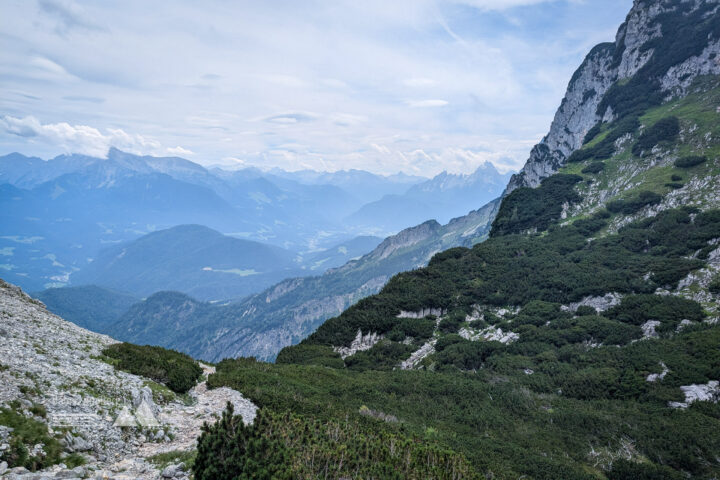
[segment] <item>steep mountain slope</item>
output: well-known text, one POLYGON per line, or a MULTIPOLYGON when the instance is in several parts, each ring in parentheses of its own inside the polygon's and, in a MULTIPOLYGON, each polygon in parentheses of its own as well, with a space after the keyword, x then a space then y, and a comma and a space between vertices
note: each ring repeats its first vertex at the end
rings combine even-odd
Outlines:
POLYGON ((321 271, 330 268, 340 267, 349 261, 360 258, 363 255, 374 250, 384 239, 379 237, 366 235, 364 236, 359 236, 326 249, 303 254, 301 260, 303 267, 311 271, 321 271))
POLYGON ((377 201, 367 204, 347 218, 347 222, 368 228, 382 228, 384 232, 396 232, 411 225, 418 224, 427 219, 434 219, 441 223, 445 223, 500 196, 510 177, 510 174, 500 174, 491 163, 486 163, 469 175, 455 175, 444 172, 425 182, 412 186, 406 193, 399 195, 388 195, 377 201))
POLYGON ((222 361, 210 385, 244 385, 253 399, 271 410, 296 412, 317 419, 357 418, 368 408, 380 418, 397 417, 407 431, 426 434, 467 455, 472 465, 487 478, 660 479, 717 478, 720 473, 719 449, 720 407, 720 168, 718 126, 718 47, 720 40, 720 2, 671 0, 655 2, 637 0, 615 43, 595 47, 574 77, 548 137, 534 150, 524 170, 510 182, 486 241, 437 253, 426 267, 394 276, 377 295, 369 296, 325 323, 300 344, 281 350, 275 366, 244 359, 222 361))
POLYGON ((507 188, 509 192, 521 186, 537 187, 542 179, 556 172, 574 151, 581 146, 586 135, 600 122, 608 122, 661 103, 669 97, 676 95, 684 96, 695 79, 703 75, 716 75, 720 73, 720 27, 717 21, 719 3, 715 0, 700 0, 659 2, 648 0, 635 0, 633 7, 617 33, 615 42, 600 44, 593 49, 571 79, 565 97, 553 120, 550 131, 540 144, 536 145, 522 171, 513 177, 507 188))
POLYGON ((101 251, 95 260, 70 276, 73 284, 93 284, 113 289, 123 289, 138 296, 146 296, 161 290, 175 290, 207 300, 238 299, 289 276, 296 275, 300 272, 294 260, 294 254, 281 248, 226 236, 209 228, 198 225, 182 225, 151 233, 131 242, 101 251))
POLYGON ((208 305, 183 295, 166 293, 155 295, 135 306, 114 325, 110 331, 116 338, 137 343, 150 343, 173 348, 203 359, 214 360, 241 355, 272 359, 282 347, 296 343, 312 332, 322 321, 339 313, 362 298, 377 292, 391 276, 399 272, 423 266, 438 251, 458 245, 471 245, 483 239, 494 216, 498 202, 492 202, 482 208, 443 226, 432 220, 386 239, 370 253, 320 276, 297 278, 286 280, 241 302, 227 305, 208 305), (165 325, 173 326, 162 334, 165 325))
MULTIPOLYGON (((0 477, 10 480, 60 478, 114 478, 159 479, 162 469, 155 456, 162 454, 161 459, 190 458, 204 421, 212 421, 230 401, 246 423, 252 423, 257 408, 237 391, 226 389, 207 390, 205 382, 201 382, 181 398, 164 385, 121 369, 128 367, 110 351, 122 346, 140 350, 146 356, 133 358, 129 365, 145 365, 151 377, 171 366, 191 366, 197 375, 203 371, 193 360, 176 353, 119 344, 109 337, 88 331, 49 313, 41 303, 28 297, 18 288, 0 280, 0 433, 0 477)), ((183 467, 174 466, 175 478, 189 478, 183 467)), ((215 369, 205 366, 207 374, 215 369)))

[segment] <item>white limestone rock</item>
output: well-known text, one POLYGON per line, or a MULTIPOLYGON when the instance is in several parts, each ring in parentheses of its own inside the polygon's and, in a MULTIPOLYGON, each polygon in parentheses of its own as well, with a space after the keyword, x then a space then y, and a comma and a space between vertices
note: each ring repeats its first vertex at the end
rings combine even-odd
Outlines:
POLYGON ((594 297, 590 296, 584 298, 578 302, 568 304, 560 307, 564 311, 576 312, 579 306, 588 306, 593 308, 599 312, 603 312, 619 304, 622 299, 622 295, 618 293, 612 292, 606 294, 603 296, 598 296, 594 297))
POLYGON ((685 402, 669 402, 669 406, 673 408, 686 408, 691 404, 697 401, 704 401, 717 403, 720 399, 720 381, 713 380, 705 384, 698 385, 696 384, 680 387, 685 397, 685 402))
POLYGON ((656 328, 661 325, 660 321, 653 320, 649 320, 641 325, 641 327, 643 334, 643 339, 657 338, 660 335, 656 332, 656 328))
POLYGON ((665 366, 664 362, 660 362, 660 365, 662 369, 661 373, 658 373, 650 374, 646 377, 646 381, 651 383, 653 382, 662 381, 665 377, 670 371, 666 365, 665 366))
POLYGON ((344 359, 360 351, 368 350, 385 337, 375 332, 369 332, 365 335, 363 335, 361 330, 359 329, 355 338, 349 347, 333 347, 333 350, 339 354, 344 359))
POLYGON ((408 370, 417 368, 417 367, 423 359, 435 352, 435 345, 437 340, 433 338, 429 341, 423 345, 417 350, 411 354, 411 355, 408 359, 401 362, 399 367, 403 370, 408 370))
POLYGON ((466 327, 461 328, 458 333, 463 338, 472 341, 479 341, 483 340, 488 341, 497 341, 504 344, 512 343, 520 338, 519 334, 512 332, 505 332, 500 328, 493 326, 489 326, 481 330, 475 331, 466 327))
POLYGON ((395 317, 399 318, 403 318, 420 319, 427 317, 431 315, 438 317, 444 315, 448 312, 442 309, 436 308, 423 308, 416 312, 402 311, 395 317))

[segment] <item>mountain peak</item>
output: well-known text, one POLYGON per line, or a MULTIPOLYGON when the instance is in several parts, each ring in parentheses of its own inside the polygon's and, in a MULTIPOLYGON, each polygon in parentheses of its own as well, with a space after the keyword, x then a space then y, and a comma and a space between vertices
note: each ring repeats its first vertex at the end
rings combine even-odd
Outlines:
POLYGON ((720 75, 720 20, 718 0, 669 0, 663 2, 636 0, 624 23, 618 29, 615 42, 601 44, 592 49, 571 79, 564 98, 556 113, 549 132, 532 150, 529 158, 521 172, 513 176, 506 190, 506 194, 521 186, 537 187, 541 180, 556 172, 573 152, 582 146, 584 137, 598 122, 608 122, 631 113, 635 114, 652 105, 658 105, 667 97, 686 95, 691 84, 699 75, 720 75))

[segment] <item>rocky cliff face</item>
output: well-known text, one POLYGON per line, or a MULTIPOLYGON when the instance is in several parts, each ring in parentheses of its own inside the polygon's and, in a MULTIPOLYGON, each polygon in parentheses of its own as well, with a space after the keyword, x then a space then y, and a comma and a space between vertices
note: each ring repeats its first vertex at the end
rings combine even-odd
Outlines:
MULTIPOLYGON (((693 13, 702 12, 701 18, 711 18, 718 15, 720 4, 717 0, 665 1, 635 0, 633 7, 617 33, 615 42, 598 45, 592 50, 572 77, 561 105, 556 113, 549 132, 532 150, 529 158, 521 172, 512 177, 506 189, 505 195, 519 187, 537 187, 542 180, 558 171, 570 154, 581 146, 588 131, 600 121, 610 121, 615 117, 612 108, 602 108, 602 99, 614 85, 625 82, 637 74, 644 66, 653 67, 659 63, 660 50, 669 48, 653 42, 663 36, 663 22, 669 22, 667 17, 675 14, 687 17, 693 13)), ((720 38, 711 35, 702 51, 689 57, 680 55, 675 63, 654 73, 663 95, 667 97, 685 95, 692 82, 700 75, 720 74, 720 38)))

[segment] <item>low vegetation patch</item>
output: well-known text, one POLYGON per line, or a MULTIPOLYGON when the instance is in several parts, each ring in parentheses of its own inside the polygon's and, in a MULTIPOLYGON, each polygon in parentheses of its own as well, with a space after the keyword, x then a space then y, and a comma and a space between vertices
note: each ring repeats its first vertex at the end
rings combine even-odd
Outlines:
POLYGON ((175 464, 184 463, 187 471, 192 468, 197 452, 194 450, 176 450, 174 451, 157 454, 147 458, 149 462, 155 465, 160 469, 163 469, 171 464, 175 464))
POLYGON ((632 152, 634 155, 638 156, 650 150, 654 147, 662 142, 673 142, 679 134, 680 130, 680 123, 677 117, 672 116, 661 119, 642 133, 635 144, 633 145, 632 152))
POLYGON ((32 471, 48 467, 60 462, 63 449, 59 441, 49 434, 46 423, 24 416, 19 409, 19 405, 15 405, 15 408, 0 408, 0 424, 13 429, 10 435, 9 448, 0 453, 0 460, 7 462, 9 467, 24 467, 32 471), (32 454, 34 445, 43 444, 42 454, 32 454))
POLYGON ((589 165, 583 168, 581 172, 585 174, 596 174, 604 170, 605 168, 605 163, 601 162, 594 162, 589 165))
MULTIPOLYGON (((615 152, 615 142, 624 136, 629 134, 633 134, 639 127, 640 123, 637 116, 629 116, 618 121, 613 124, 612 128, 605 137, 594 145, 585 147, 575 151, 568 157, 567 162, 572 163, 580 162, 591 159, 609 159, 615 152)), ((589 133, 596 129, 594 126, 585 138, 585 140, 589 140, 589 133)), ((598 127, 598 134, 600 127, 598 127)))
POLYGON ((185 393, 193 387, 202 375, 202 369, 194 359, 187 355, 176 351, 154 346, 140 346, 128 343, 120 343, 111 345, 103 350, 104 355, 117 361, 116 368, 137 375, 143 376, 165 385, 176 393, 185 393))
POLYGON ((492 226, 491 236, 496 236, 522 232, 534 229, 538 231, 545 230, 560 217, 564 203, 574 203, 580 201, 581 197, 574 189, 575 184, 582 181, 582 177, 575 175, 558 174, 545 179, 538 188, 518 188, 504 199, 492 226))
POLYGON ((677 159, 674 163, 675 167, 682 168, 690 168, 707 162, 707 156, 687 156, 677 159))
POLYGON ((662 196, 652 191, 641 191, 627 199, 619 199, 608 202, 606 206, 607 210, 613 213, 619 213, 627 215, 634 214, 646 206, 659 204, 662 200, 662 196))
POLYGON ((400 479, 417 478, 452 479, 460 478, 481 479, 462 455, 428 442, 385 429, 374 419, 313 420, 288 412, 280 414, 263 409, 259 410, 252 426, 244 426, 241 416, 234 416, 232 406, 228 405, 221 418, 216 424, 204 427, 198 443, 198 453, 192 468, 197 480, 265 479, 328 478, 365 478, 400 479))

